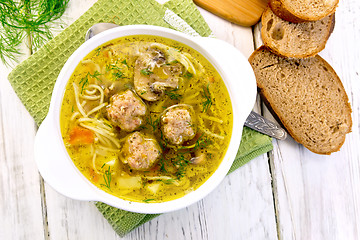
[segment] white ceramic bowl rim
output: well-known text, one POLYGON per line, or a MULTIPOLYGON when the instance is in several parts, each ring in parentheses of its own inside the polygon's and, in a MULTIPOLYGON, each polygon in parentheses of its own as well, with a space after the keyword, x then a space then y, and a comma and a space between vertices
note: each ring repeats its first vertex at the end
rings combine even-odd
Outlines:
POLYGON ((231 166, 237 153, 241 138, 243 123, 254 105, 256 93, 256 81, 251 67, 246 58, 235 48, 226 42, 212 38, 192 37, 170 29, 155 26, 143 25, 132 25, 114 28, 99 34, 87 41, 75 51, 65 64, 60 73, 55 84, 48 114, 38 131, 35 141, 35 158, 40 172, 44 179, 60 193, 74 199, 94 201, 100 201, 115 207, 133 212, 148 213, 163 213, 183 208, 200 200, 213 190, 223 180, 231 166), (230 144, 222 163, 209 179, 196 190, 180 198, 170 201, 159 203, 152 203, 132 202, 118 198, 101 190, 87 180, 75 166, 69 156, 62 141, 59 119, 61 105, 66 85, 77 65, 87 54, 97 47, 113 39, 132 35, 153 35, 173 39, 183 43, 199 52, 212 63, 222 77, 230 95, 233 111, 233 129, 230 144), (63 179, 65 171, 67 178, 63 179))

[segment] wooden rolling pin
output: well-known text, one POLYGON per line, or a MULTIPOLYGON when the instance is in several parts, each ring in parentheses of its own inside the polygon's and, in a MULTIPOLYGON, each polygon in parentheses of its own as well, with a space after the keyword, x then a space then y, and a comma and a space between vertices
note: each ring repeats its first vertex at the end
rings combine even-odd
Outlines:
POLYGON ((193 0, 197 5, 215 14, 216 15, 236 24, 244 26, 252 26, 258 22, 262 14, 268 3, 268 0, 193 0))

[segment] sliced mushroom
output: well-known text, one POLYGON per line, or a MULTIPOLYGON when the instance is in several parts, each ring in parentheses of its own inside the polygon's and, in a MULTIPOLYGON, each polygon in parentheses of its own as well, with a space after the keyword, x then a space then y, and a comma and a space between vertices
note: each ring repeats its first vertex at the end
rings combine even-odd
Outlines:
POLYGON ((167 88, 174 89, 178 87, 179 83, 179 77, 182 73, 182 66, 180 63, 176 62, 169 63, 166 58, 164 53, 158 49, 151 47, 141 55, 138 58, 135 62, 134 79, 134 85, 135 89, 139 96, 146 100, 151 101, 156 101, 160 99, 164 92, 167 88))
POLYGON ((200 149, 195 152, 195 156, 190 159, 190 162, 195 165, 204 163, 206 160, 206 153, 204 149, 200 149))

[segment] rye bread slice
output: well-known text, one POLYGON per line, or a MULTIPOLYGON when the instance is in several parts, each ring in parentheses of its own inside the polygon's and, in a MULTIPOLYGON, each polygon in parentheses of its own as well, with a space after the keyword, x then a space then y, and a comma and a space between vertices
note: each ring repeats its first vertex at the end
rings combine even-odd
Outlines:
POLYGON ((325 48, 326 43, 333 29, 335 18, 333 14, 320 20, 311 22, 293 23, 284 20, 279 17, 269 8, 267 8, 262 15, 262 23, 261 34, 264 44, 274 52, 283 56, 289 57, 302 58, 313 56, 325 48))
POLYGON ((280 17, 285 20, 296 23, 300 22, 311 21, 316 21, 321 19, 334 13, 338 4, 339 0, 270 0, 269 5, 276 15, 280 17))
POLYGON ((259 48, 250 56, 249 61, 254 70, 260 95, 269 108, 296 141, 302 144, 312 152, 320 154, 329 154, 333 152, 338 151, 345 141, 345 135, 350 132, 352 127, 351 110, 347 95, 341 81, 331 66, 323 59, 319 56, 304 59, 284 58, 273 53, 263 46, 259 48))

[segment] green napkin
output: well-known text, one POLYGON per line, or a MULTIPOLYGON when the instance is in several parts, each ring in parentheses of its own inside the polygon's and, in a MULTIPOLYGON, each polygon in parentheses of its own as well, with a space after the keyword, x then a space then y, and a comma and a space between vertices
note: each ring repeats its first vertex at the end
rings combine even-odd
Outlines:
MULTIPOLYGON (((97 22, 112 22, 120 25, 141 24, 149 24, 172 28, 192 35, 209 36, 212 34, 210 29, 191 0, 171 0, 162 5, 153 0, 146 1, 140 0, 98 0, 88 11, 56 37, 50 41, 33 55, 21 63, 9 74, 8 78, 15 91, 29 112, 34 118, 38 126, 45 117, 47 113, 50 101, 52 90, 57 77, 62 67, 70 56, 84 41, 84 37, 87 29, 97 22)), ((271 138, 249 129, 245 127, 243 131, 242 139, 238 153, 229 173, 243 165, 252 159, 271 150, 272 148, 271 138)), ((122 236, 144 223, 157 216, 156 214, 142 214, 129 212, 112 207, 102 203, 96 203, 97 207, 118 234, 122 236)))

